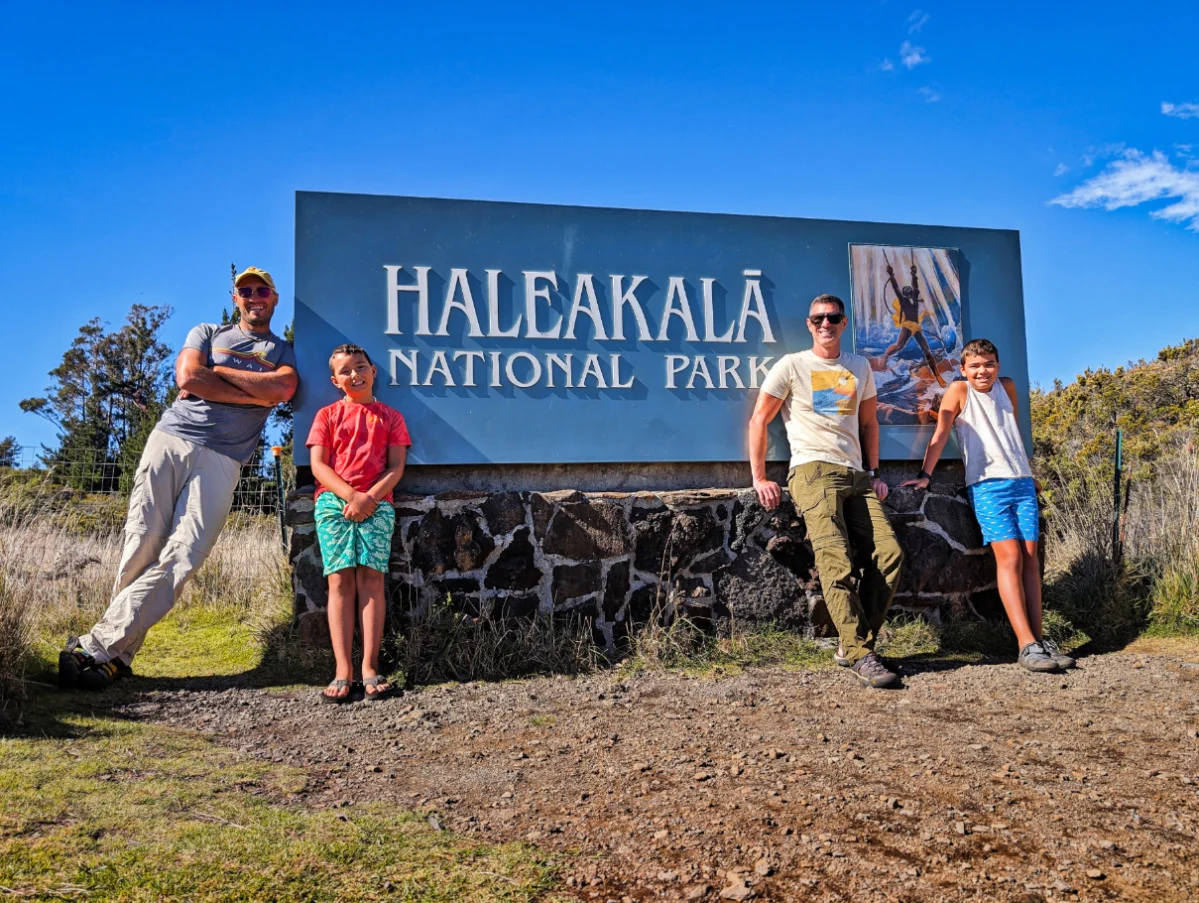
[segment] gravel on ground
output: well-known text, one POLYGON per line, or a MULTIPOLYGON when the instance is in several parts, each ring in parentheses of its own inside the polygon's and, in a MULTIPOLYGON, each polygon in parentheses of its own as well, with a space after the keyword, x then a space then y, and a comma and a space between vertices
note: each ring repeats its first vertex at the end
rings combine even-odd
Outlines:
POLYGON ((562 896, 587 901, 1022 901, 1195 901, 1199 895, 1199 665, 1172 655, 1121 653, 1084 658, 1074 672, 1032 675, 1011 664, 906 664, 901 689, 871 691, 837 668, 796 673, 768 669, 715 679, 676 675, 560 677, 429 687, 392 700, 335 707, 318 703, 318 690, 249 689, 203 680, 146 692, 131 681, 116 700, 128 715, 199 730, 247 756, 300 766, 311 775, 300 804, 336 808, 379 799, 428 813, 431 824, 493 841, 521 840, 564 855, 562 896))

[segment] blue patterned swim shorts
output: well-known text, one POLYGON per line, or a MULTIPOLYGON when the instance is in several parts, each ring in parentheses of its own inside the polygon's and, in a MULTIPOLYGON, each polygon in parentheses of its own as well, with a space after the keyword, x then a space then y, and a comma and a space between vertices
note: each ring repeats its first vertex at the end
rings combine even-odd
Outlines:
POLYGON ((987 479, 967 487, 967 492, 982 533, 984 544, 1013 539, 1032 541, 1039 541, 1039 511, 1033 477, 1013 479, 987 479))
POLYGON ((323 566, 323 574, 327 576, 338 571, 362 565, 386 574, 389 568, 395 519, 394 507, 388 502, 379 502, 371 516, 360 522, 349 521, 344 515, 345 502, 330 491, 324 491, 317 497, 315 505, 315 519, 323 566))

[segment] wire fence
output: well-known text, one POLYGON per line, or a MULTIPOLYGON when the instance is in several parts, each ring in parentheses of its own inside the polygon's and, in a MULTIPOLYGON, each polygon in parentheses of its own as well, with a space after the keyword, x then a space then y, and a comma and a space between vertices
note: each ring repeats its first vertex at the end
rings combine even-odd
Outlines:
MULTIPOLYGON (((137 464, 136 460, 127 464, 107 450, 83 448, 50 451, 24 448, 8 462, 31 479, 54 484, 86 494, 125 497, 129 496, 137 464)), ((294 468, 278 465, 270 447, 260 445, 251 461, 243 466, 240 479, 234 495, 233 511, 248 514, 279 516, 283 510, 287 494, 294 488, 294 468)))

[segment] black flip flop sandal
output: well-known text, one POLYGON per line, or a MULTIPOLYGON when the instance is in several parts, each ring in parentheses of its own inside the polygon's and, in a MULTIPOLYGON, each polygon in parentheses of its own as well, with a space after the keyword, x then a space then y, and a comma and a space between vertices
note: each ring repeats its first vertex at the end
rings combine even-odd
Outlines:
POLYGON ((363 678, 362 683, 365 701, 374 702, 393 697, 397 695, 398 688, 393 684, 380 675, 363 678), (374 687, 374 692, 367 692, 366 687, 374 687), (383 689, 379 689, 380 683, 388 685, 383 689))
POLYGON ((326 688, 326 690, 332 689, 338 692, 344 688, 346 691, 345 695, 339 695, 331 696, 322 690, 320 697, 323 703, 330 704, 339 705, 348 703, 352 701, 353 681, 348 679, 334 679, 326 688))

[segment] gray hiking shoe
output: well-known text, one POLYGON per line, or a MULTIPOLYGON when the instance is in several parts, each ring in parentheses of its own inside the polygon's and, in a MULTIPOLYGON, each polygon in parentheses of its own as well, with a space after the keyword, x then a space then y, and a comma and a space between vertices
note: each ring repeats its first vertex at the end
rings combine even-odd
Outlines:
POLYGON ((850 669, 862 683, 874 688, 883 688, 893 685, 898 679, 898 675, 888 669, 882 661, 874 652, 871 652, 852 665, 850 669))
POLYGON ((1027 670, 1042 673, 1059 671, 1059 666, 1040 643, 1034 642, 1023 647, 1020 651, 1018 657, 1018 663, 1027 670))
POLYGON ((1053 660, 1058 665, 1059 669, 1064 670, 1075 667, 1076 661, 1073 657, 1062 652, 1055 642, 1048 639, 1041 639, 1040 644, 1044 650, 1053 660))

